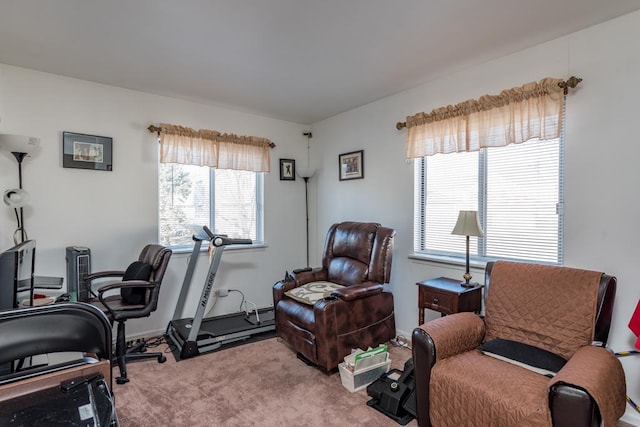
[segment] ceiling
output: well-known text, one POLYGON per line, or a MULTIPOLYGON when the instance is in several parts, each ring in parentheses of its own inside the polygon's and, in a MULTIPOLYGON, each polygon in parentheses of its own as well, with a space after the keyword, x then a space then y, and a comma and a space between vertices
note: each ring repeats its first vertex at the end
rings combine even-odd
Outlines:
POLYGON ((19 0, 0 0, 0 63, 8 64, 125 88, 221 106, 303 124, 309 124, 418 85, 449 72, 505 55, 579 30, 640 8, 640 0, 227 0, 19 0))

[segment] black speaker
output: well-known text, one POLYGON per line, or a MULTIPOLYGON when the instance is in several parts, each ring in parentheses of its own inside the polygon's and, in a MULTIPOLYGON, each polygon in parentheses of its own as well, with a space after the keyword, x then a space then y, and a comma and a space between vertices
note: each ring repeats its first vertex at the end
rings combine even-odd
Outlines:
POLYGON ((84 280, 87 274, 91 273, 91 252, 89 248, 83 247, 71 246, 66 248, 67 276, 67 291, 72 301, 87 301, 90 299, 89 290, 85 284, 84 280))

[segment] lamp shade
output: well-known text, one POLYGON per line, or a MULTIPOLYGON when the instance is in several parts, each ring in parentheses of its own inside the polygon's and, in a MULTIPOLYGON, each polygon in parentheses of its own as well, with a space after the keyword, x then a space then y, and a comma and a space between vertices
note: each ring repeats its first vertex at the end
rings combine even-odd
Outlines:
POLYGON ((5 204, 12 208, 19 208, 25 206, 29 200, 29 193, 22 189, 15 188, 11 189, 5 191, 3 198, 5 204))
POLYGON ((38 149, 40 143, 40 139, 33 137, 26 136, 20 135, 4 134, 0 134, 0 147, 10 152, 15 153, 22 153, 31 154, 38 149))
POLYGON ((459 212, 457 222, 451 234, 455 235, 470 236, 476 236, 481 237, 485 235, 480 225, 477 211, 470 211, 464 210, 459 212))
POLYGON ((308 168, 301 168, 297 169, 297 173, 300 178, 312 178, 315 173, 315 169, 310 168, 306 167, 308 168))

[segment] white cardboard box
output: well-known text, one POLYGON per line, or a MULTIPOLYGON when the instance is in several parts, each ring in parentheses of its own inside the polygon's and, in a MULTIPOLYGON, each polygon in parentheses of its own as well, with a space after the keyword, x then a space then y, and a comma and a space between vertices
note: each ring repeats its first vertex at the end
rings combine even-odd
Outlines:
POLYGON ((385 373, 389 371, 392 360, 387 357, 386 361, 368 367, 359 371, 353 372, 346 368, 346 364, 343 362, 339 364, 340 375, 343 386, 351 392, 355 392, 364 389, 366 387, 385 373))

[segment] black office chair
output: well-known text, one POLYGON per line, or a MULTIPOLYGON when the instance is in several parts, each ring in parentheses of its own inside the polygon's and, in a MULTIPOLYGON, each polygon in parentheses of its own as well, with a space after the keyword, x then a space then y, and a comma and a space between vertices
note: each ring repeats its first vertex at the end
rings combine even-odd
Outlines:
POLYGON ((129 381, 127 377, 126 362, 132 360, 151 358, 157 358, 159 363, 165 363, 166 357, 161 353, 146 353, 146 344, 142 342, 130 348, 126 344, 125 323, 127 319, 148 317, 157 307, 160 288, 172 251, 164 246, 156 244, 149 244, 142 251, 138 260, 134 262, 124 271, 106 271, 91 273, 85 277, 85 284, 93 297, 88 301, 102 310, 108 317, 111 322, 117 322, 116 352, 114 358, 117 362, 121 375, 115 379, 118 384, 123 384, 129 381), (121 277, 121 281, 107 284, 94 291, 91 287, 95 280, 111 277, 121 277), (119 294, 112 292, 119 289, 119 294))

